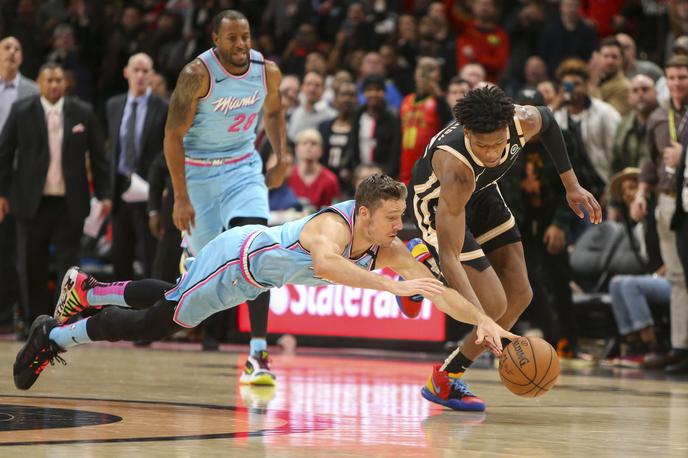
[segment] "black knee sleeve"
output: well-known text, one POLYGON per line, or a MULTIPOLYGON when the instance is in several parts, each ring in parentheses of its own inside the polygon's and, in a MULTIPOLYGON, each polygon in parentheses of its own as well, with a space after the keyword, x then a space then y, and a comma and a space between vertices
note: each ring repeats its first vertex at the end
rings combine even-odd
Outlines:
POLYGON ((135 341, 139 340, 156 341, 169 336, 183 328, 172 320, 177 302, 162 300, 146 310, 139 310, 113 306, 104 307, 101 312, 90 318, 87 324, 87 332, 92 341, 135 341))
POLYGON ((127 284, 124 293, 124 298, 126 302, 130 307, 138 309, 148 308, 154 305, 160 300, 164 299, 164 293, 174 287, 173 284, 159 280, 153 279, 143 279, 145 280, 132 281, 127 284))

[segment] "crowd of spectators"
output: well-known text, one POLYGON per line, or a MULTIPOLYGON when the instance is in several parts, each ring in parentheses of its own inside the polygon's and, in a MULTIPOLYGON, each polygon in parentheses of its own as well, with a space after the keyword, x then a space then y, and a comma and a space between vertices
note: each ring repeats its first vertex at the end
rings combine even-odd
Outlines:
MULTIPOLYGON (((574 168, 582 183, 604 204, 608 220, 622 226, 632 248, 641 245, 643 272, 613 272, 662 277, 665 282, 653 289, 671 311, 671 353, 652 359, 663 350, 654 335, 648 305, 622 299, 626 278, 610 278, 594 291, 606 291, 610 282, 614 309, 623 343, 620 364, 649 362, 688 372, 687 218, 688 196, 682 197, 688 117, 688 0, 510 0, 234 0, 148 0, 103 2, 92 0, 8 0, 0 5, 0 38, 13 37, 11 46, 0 46, 0 90, 11 89, 18 64, 21 77, 33 81, 47 62, 63 67, 66 94, 89 103, 103 130, 110 163, 111 193, 96 196, 112 207, 112 258, 118 274, 130 274, 135 250, 146 274, 170 277, 174 270, 161 268, 177 255, 178 238, 169 218, 171 196, 161 153, 161 124, 132 119, 130 101, 164 116, 169 94, 182 67, 210 45, 210 20, 223 9, 242 10, 251 24, 254 48, 279 64, 283 76, 281 90, 293 165, 285 184, 269 194, 274 223, 300 215, 351 196, 359 179, 380 170, 408 183, 413 165, 435 133, 452 120, 451 107, 475 86, 497 84, 520 103, 549 106, 563 130, 574 168), (121 180, 134 172, 150 182, 150 202, 123 200, 122 193, 132 183, 121 180), (147 141, 145 157, 134 163, 117 154, 118 144, 147 141), (657 239, 636 244, 636 220, 657 239), (152 92, 134 88, 142 82, 151 87, 152 92), (635 192, 627 191, 629 180, 635 183, 635 192)), ((569 251, 592 229, 571 215, 554 171, 536 145, 525 149, 522 162, 505 179, 501 190, 519 221, 532 283, 539 285, 528 318, 542 328, 561 354, 580 355, 571 315, 574 272, 569 271, 569 251)), ((6 322, 10 306, 20 296, 9 273, 3 276, 0 301, 6 322)), ((13 231, 3 222, 0 259, 12 259, 13 231)), ((259 125, 258 148, 268 164, 272 154, 259 125)), ((0 126, 10 112, 0 92, 0 126)), ((1 178, 10 177, 11 164, 0 165, 1 178)), ((10 190, 0 183, 0 202, 10 190)), ((24 304, 23 319, 34 315, 24 304)), ((4 161, 10 154, 0 149, 4 161)))

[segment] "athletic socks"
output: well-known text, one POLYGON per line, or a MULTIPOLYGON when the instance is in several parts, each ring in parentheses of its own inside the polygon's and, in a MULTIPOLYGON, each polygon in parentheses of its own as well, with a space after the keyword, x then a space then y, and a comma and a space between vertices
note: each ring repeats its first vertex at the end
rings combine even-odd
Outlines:
POLYGON ((124 298, 124 292, 130 281, 122 281, 124 282, 104 283, 100 283, 88 290, 87 294, 88 306, 120 305, 119 306, 129 307, 124 298))
POLYGON ((250 343, 250 355, 253 355, 258 354, 262 351, 267 351, 267 343, 265 338, 251 338, 250 343))
POLYGON ((463 374, 471 365, 473 361, 469 359, 461 352, 459 347, 451 354, 447 358, 440 369, 442 371, 447 371, 452 377, 456 378, 460 378, 463 374))
POLYGON ((76 346, 80 344, 92 342, 86 330, 86 325, 89 318, 86 318, 75 323, 67 325, 58 326, 52 329, 48 337, 59 346, 64 349, 76 346))

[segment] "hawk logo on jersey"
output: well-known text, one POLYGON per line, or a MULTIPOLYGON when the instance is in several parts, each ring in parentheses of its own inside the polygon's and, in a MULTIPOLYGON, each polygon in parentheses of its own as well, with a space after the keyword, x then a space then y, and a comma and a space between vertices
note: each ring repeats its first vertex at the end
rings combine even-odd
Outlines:
POLYGON ((226 116, 231 111, 237 109, 251 106, 255 104, 259 101, 259 92, 257 89, 252 96, 242 98, 238 98, 233 96, 227 97, 222 97, 213 102, 212 103, 215 112, 223 112, 226 116))
POLYGON ((510 151, 510 155, 513 156, 518 153, 521 149, 517 144, 513 144, 511 147, 510 151))

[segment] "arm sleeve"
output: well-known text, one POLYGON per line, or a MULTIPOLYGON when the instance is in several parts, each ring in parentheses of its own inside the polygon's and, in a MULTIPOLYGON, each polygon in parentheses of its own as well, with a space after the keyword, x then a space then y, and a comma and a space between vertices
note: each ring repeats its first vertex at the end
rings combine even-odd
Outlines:
POLYGON ((540 133, 540 140, 550 156, 559 174, 566 172, 572 168, 571 164, 564 141, 561 130, 551 111, 546 107, 537 107, 542 119, 542 125, 540 133))

